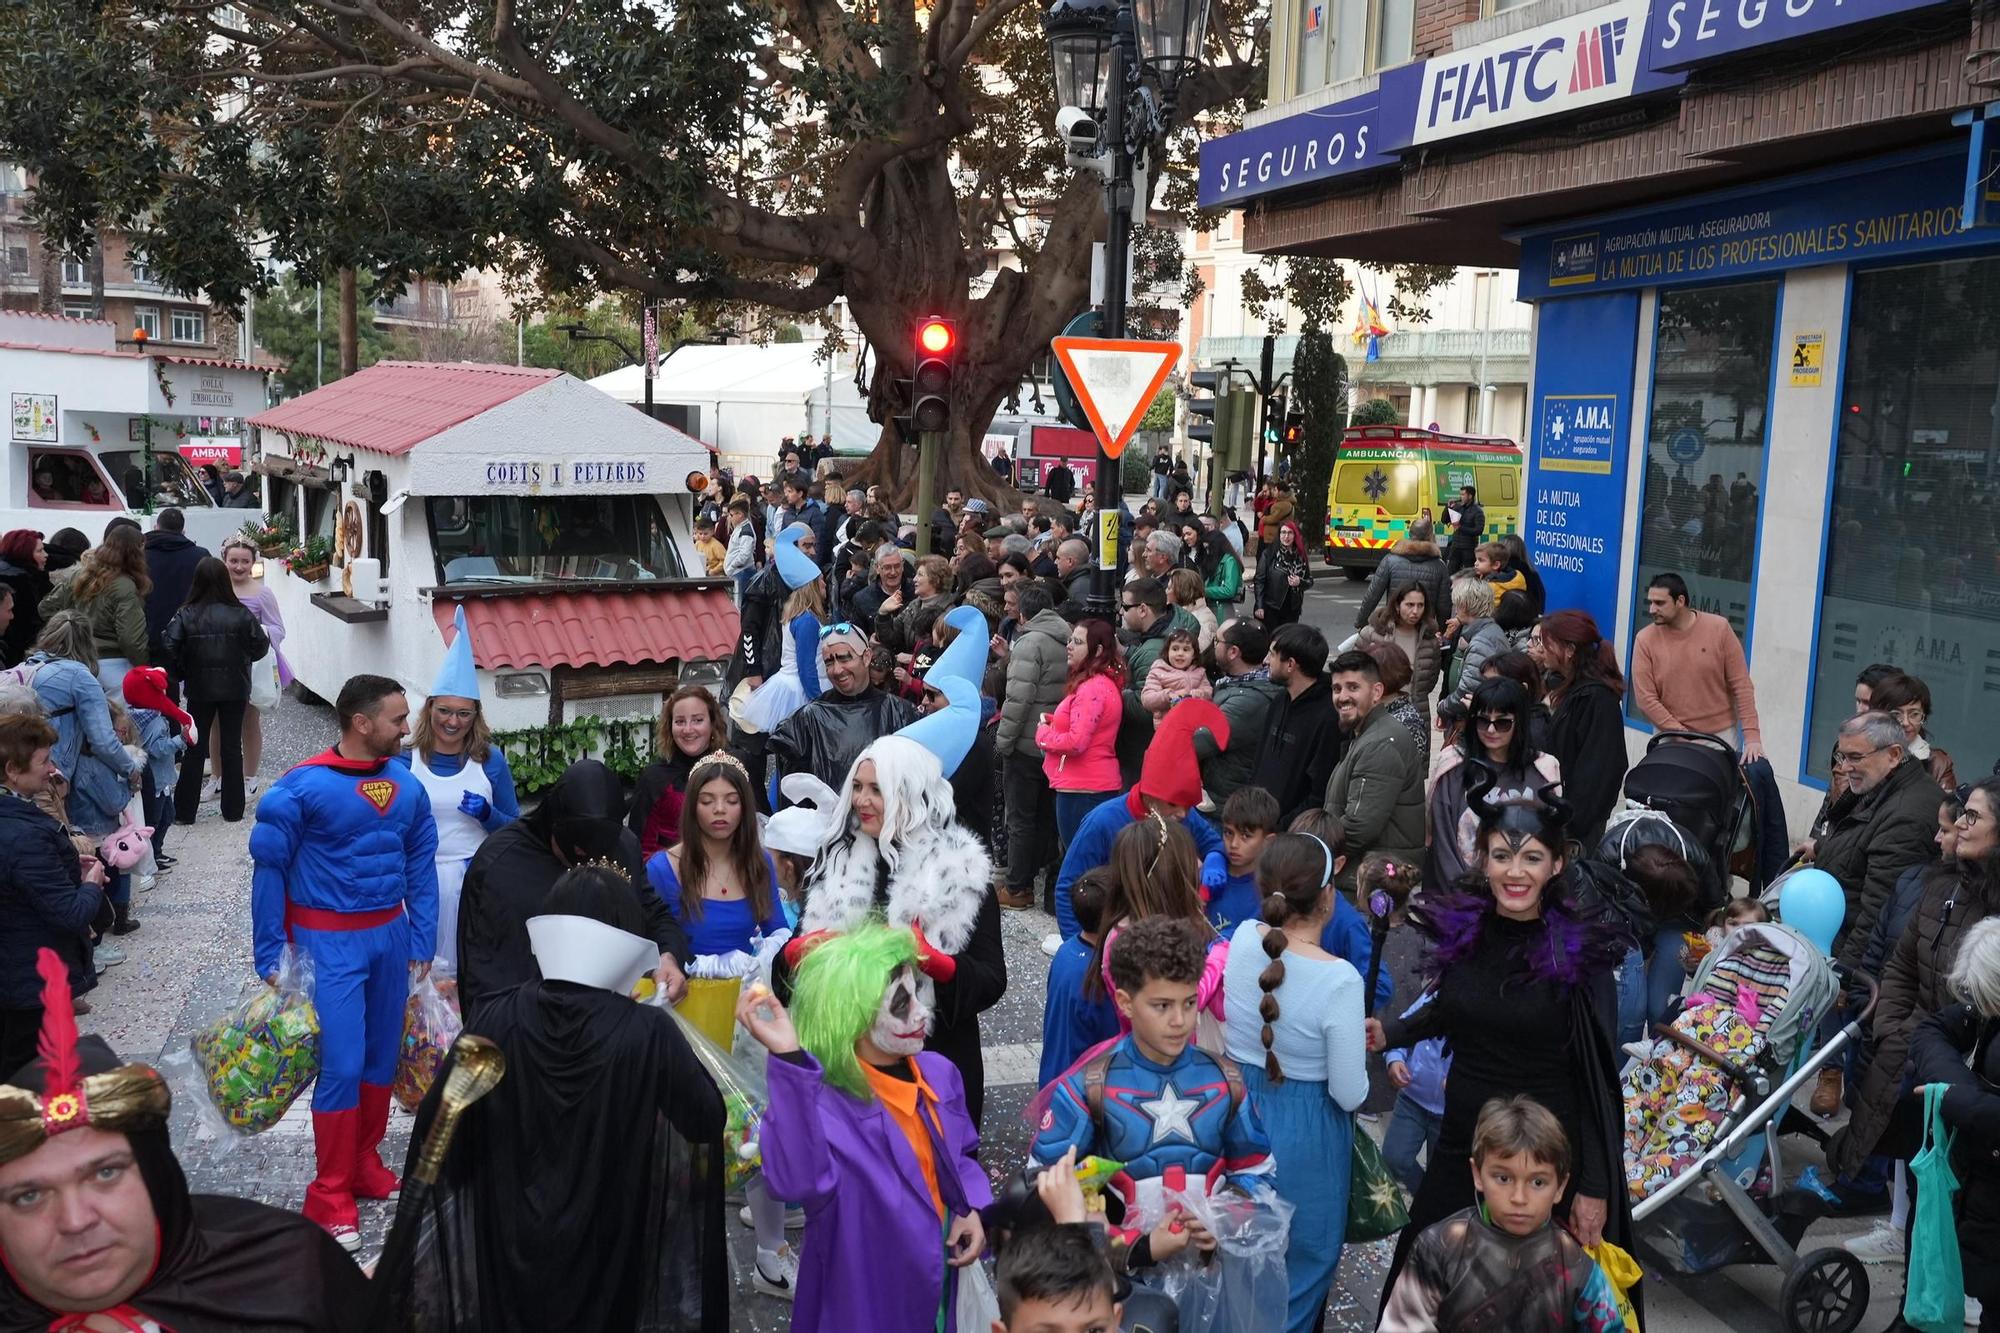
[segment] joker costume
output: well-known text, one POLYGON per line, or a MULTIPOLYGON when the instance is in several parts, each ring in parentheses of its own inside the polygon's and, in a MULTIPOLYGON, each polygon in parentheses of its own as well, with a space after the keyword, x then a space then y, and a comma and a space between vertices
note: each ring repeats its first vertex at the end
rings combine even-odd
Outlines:
POLYGON ((349 759, 336 746, 288 771, 267 790, 258 805, 249 847, 255 863, 252 894, 255 966, 260 977, 274 974, 287 939, 313 959, 313 997, 321 1025, 322 1059, 312 1105, 318 1173, 307 1191, 303 1213, 347 1244, 358 1245, 356 1197, 388 1199, 399 1187, 376 1153, 387 1123, 391 1083, 397 1066, 411 963, 429 964, 435 951, 437 919, 436 828, 424 787, 387 758, 349 759))
MULTIPOLYGON (((436 961, 449 971, 456 972, 460 894, 470 861, 488 835, 519 817, 519 806, 511 773, 500 745, 490 743, 487 758, 475 765, 466 753, 426 755, 413 746, 392 761, 408 769, 425 790, 436 827, 435 865, 438 890, 436 961)), ((441 697, 480 702, 472 642, 462 604, 455 612, 456 635, 423 706, 428 708, 441 697)))

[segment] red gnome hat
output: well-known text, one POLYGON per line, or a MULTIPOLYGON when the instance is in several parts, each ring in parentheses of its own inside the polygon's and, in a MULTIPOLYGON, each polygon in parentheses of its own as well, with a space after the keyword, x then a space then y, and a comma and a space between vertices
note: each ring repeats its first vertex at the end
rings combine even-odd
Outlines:
POLYGON ((1173 706, 1160 722, 1144 756, 1140 776, 1128 798, 1128 808, 1137 819, 1145 815, 1142 797, 1151 797, 1190 809, 1201 804, 1202 782, 1193 740, 1196 730, 1208 730, 1219 747, 1227 747, 1231 728, 1223 711, 1208 700, 1188 698, 1173 706))
POLYGON ((190 748, 198 744, 195 726, 189 714, 174 703, 167 690, 167 675, 164 669, 156 667, 134 667, 125 674, 122 687, 124 699, 131 706, 153 710, 170 719, 179 727, 190 748))

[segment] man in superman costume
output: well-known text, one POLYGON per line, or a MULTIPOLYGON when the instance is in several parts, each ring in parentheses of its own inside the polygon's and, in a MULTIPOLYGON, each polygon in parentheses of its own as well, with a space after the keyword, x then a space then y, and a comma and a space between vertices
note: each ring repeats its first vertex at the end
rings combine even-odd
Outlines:
POLYGON ((249 846, 255 863, 252 893, 255 963, 259 975, 274 980, 287 939, 312 958, 314 999, 321 1026, 321 1067, 312 1103, 318 1174, 306 1193, 303 1213, 351 1251, 360 1248, 356 1198, 395 1199, 399 1183, 376 1152, 384 1135, 410 983, 427 973, 435 948, 438 893, 434 858, 437 832, 426 791, 405 768, 389 764, 408 732, 409 705, 401 685, 385 677, 359 674, 345 682, 335 706, 344 728, 336 746, 286 772, 261 798, 249 846))

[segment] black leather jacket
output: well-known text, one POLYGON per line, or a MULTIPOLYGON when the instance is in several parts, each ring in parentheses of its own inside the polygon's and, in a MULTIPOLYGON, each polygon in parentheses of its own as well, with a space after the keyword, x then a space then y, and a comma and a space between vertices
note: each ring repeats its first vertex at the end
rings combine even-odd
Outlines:
POLYGON ((751 581, 745 592, 741 608, 739 636, 727 675, 727 682, 731 689, 748 677, 767 677, 776 671, 781 660, 782 609, 790 593, 773 559, 751 581))
POLYGON ((230 702, 249 699, 252 664, 269 652, 269 638, 255 614, 240 605, 208 603, 180 608, 161 634, 162 650, 176 677, 182 681, 190 699, 230 702))
POLYGON ((852 697, 830 689, 792 714, 773 733, 768 744, 783 773, 810 772, 839 793, 857 756, 873 741, 896 731, 918 718, 918 708, 909 701, 871 687, 852 697))

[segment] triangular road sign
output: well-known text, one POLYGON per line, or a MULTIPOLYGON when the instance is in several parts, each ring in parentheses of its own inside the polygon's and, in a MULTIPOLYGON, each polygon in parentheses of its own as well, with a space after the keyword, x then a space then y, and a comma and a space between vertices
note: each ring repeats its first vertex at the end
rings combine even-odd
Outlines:
POLYGON ((1109 458, 1118 459, 1177 360, 1181 349, 1179 343, 1139 340, 1060 336, 1052 340, 1053 351, 1109 458))

